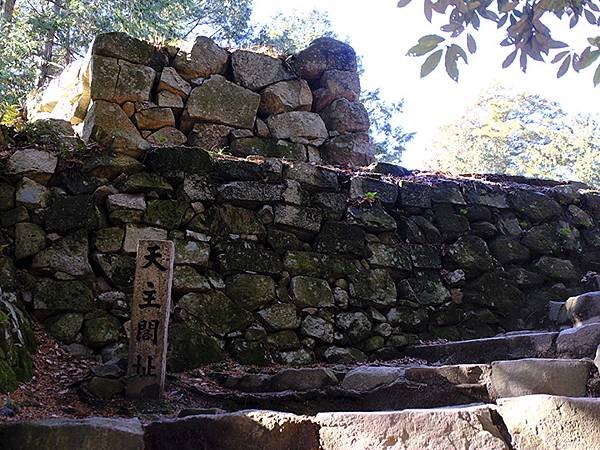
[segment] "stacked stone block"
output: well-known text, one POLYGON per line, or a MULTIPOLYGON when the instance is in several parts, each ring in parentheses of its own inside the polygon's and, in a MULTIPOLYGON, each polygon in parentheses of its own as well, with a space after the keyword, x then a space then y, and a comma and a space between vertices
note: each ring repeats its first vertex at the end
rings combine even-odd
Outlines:
POLYGON ((346 44, 330 38, 317 39, 304 51, 285 59, 244 50, 227 51, 207 37, 198 37, 189 53, 175 48, 158 48, 121 33, 107 33, 96 38, 86 59, 76 63, 52 84, 37 102, 30 102, 29 113, 32 119, 46 118, 63 119, 75 125, 85 142, 94 142, 136 158, 153 146, 186 145, 231 153, 237 156, 257 155, 348 166, 366 165, 374 159, 374 148, 368 136, 369 118, 364 106, 359 102, 360 87, 354 50, 346 44))

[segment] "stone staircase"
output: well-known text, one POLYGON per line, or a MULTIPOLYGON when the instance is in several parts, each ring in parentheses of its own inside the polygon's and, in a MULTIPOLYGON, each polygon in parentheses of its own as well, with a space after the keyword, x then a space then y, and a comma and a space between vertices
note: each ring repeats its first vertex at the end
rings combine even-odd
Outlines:
POLYGON ((82 449, 213 450, 249 449, 274 450, 322 450, 370 449, 435 450, 458 449, 489 450, 600 449, 600 349, 600 322, 589 318, 575 327, 548 331, 512 332, 490 338, 418 345, 406 349, 406 358, 398 362, 375 365, 287 368, 274 373, 254 371, 232 375, 214 372, 211 377, 222 389, 209 391, 190 385, 187 389, 207 408, 182 410, 177 418, 147 420, 92 418, 81 420, 52 419, 39 422, 0 425, 0 450, 82 449))

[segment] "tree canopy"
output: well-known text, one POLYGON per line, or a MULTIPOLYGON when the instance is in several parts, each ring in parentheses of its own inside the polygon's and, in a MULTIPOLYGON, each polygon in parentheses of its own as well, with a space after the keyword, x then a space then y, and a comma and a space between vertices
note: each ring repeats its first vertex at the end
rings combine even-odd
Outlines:
POLYGON ((496 86, 484 92, 464 115, 441 129, 430 152, 434 168, 457 173, 499 173, 566 180, 575 179, 600 188, 600 116, 568 114, 555 102, 541 96, 527 93, 513 93, 505 88, 496 86))
MULTIPOLYGON (((425 77, 436 69, 444 56, 444 64, 447 74, 457 82, 459 75, 458 61, 468 62, 467 51, 472 54, 477 51, 476 34, 482 21, 493 22, 504 34, 504 38, 499 45, 512 48, 501 65, 506 68, 518 60, 522 71, 526 71, 530 60, 543 62, 553 53, 552 64, 559 64, 557 76, 561 77, 571 69, 578 72, 593 65, 600 55, 600 35, 590 36, 586 46, 580 50, 572 48, 566 43, 555 39, 547 18, 553 16, 561 20, 568 20, 570 28, 586 25, 597 34, 600 23, 600 7, 597 0, 465 0, 424 0, 424 15, 430 23, 435 14, 447 18, 448 22, 440 28, 445 36, 432 34, 421 37, 416 45, 409 49, 408 55, 426 57, 421 67, 421 77, 425 77)), ((593 82, 596 87, 600 83, 600 64, 598 64, 593 75, 593 82)), ((406 7, 412 0, 399 0, 398 7, 406 7)))

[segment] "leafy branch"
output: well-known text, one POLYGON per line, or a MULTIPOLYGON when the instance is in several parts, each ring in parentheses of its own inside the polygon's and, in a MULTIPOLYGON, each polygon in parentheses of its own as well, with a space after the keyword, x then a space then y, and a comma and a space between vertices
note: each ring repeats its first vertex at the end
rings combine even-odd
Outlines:
MULTIPOLYGON (((436 0, 424 0, 424 16, 431 23, 434 13, 448 18, 448 22, 441 27, 441 31, 449 35, 445 37, 432 34, 424 36, 408 52, 408 56, 427 57, 421 67, 421 77, 427 76, 437 68, 444 56, 445 67, 448 77, 458 82, 459 74, 458 62, 460 58, 467 64, 467 53, 460 44, 448 42, 452 38, 459 38, 466 34, 465 45, 470 54, 477 52, 477 45, 473 34, 465 31, 470 30, 478 31, 482 20, 487 20, 496 24, 497 29, 503 29, 506 34, 500 45, 513 48, 503 62, 502 67, 507 68, 518 59, 521 70, 525 73, 530 60, 544 62, 551 52, 555 52, 551 63, 556 64, 560 63, 557 75, 559 79, 571 69, 578 72, 593 65, 600 55, 600 36, 587 38, 589 45, 579 52, 571 48, 566 43, 553 39, 552 30, 541 20, 552 14, 559 19, 568 19, 571 30, 579 24, 582 17, 591 25, 596 27, 600 26, 600 7, 596 0, 436 0)), ((596 68, 593 78, 594 86, 600 85, 600 63, 596 68)), ((401 8, 406 6, 413 0, 400 0, 397 4, 401 8)))

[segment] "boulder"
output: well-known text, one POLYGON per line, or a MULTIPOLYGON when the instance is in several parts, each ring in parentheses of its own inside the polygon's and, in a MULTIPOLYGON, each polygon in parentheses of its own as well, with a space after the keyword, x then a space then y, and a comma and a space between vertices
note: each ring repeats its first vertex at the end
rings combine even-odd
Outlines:
POLYGON ((85 419, 50 419, 34 422, 16 422, 0 425, 0 440, 7 449, 34 450, 54 450, 62 448, 76 448, 80 450, 111 450, 116 448, 124 450, 144 450, 144 433, 142 425, 138 419, 118 419, 94 417, 85 419))
POLYGON ((99 228, 102 222, 102 216, 93 199, 91 195, 76 195, 74 196, 59 196, 54 198, 46 212, 45 224, 47 232, 67 233, 79 229, 84 229, 91 230, 99 228))
POLYGON ((552 257, 542 256, 534 265, 535 270, 536 270, 543 275, 549 278, 560 281, 577 281, 580 277, 580 273, 571 261, 569 260, 552 257))
POLYGON ((284 189, 284 185, 278 184, 268 184, 263 182, 247 181, 236 181, 223 184, 218 187, 219 196, 225 201, 244 202, 274 202, 281 201, 284 189))
POLYGON ((328 130, 343 133, 365 132, 370 128, 370 123, 368 113, 365 107, 360 102, 356 101, 352 102, 344 98, 333 101, 327 108, 319 112, 328 130))
POLYGON ((247 310, 253 311, 262 307, 275 300, 276 296, 275 291, 275 281, 270 277, 262 275, 248 274, 240 274, 231 278, 226 281, 226 293, 234 302, 238 303, 247 310))
POLYGON ((8 158, 7 171, 11 175, 25 176, 39 183, 46 184, 54 173, 58 163, 58 159, 56 155, 45 151, 30 148, 28 149, 17 150, 8 158))
POLYGON ((330 307, 334 306, 334 299, 330 288, 327 282, 321 279, 303 276, 297 276, 292 278, 290 285, 290 290, 292 297, 297 305, 300 307, 330 307))
POLYGON ((278 303, 280 304, 275 304, 258 312, 258 314, 263 320, 267 326, 274 330, 284 330, 288 329, 292 330, 298 328, 300 324, 300 319, 297 314, 296 305, 285 303, 278 303))
POLYGON ((197 174, 186 175, 183 184, 183 191, 187 196, 191 202, 206 201, 210 201, 214 200, 215 196, 212 185, 209 178, 205 175, 197 174))
POLYGON ((157 103, 159 107, 170 108, 177 112, 181 111, 184 107, 184 102, 182 98, 178 95, 166 90, 158 92, 157 103))
MULTIPOLYGON (((388 268, 398 270, 410 271, 412 269, 411 254, 406 246, 399 243, 394 245, 389 245, 377 242, 372 242, 368 244, 368 248, 372 255, 368 259, 369 264, 375 268, 388 268)), ((432 257, 429 261, 428 267, 434 266, 435 262, 432 257)), ((411 249, 415 246, 412 244, 411 249)))
POLYGON ((190 292, 204 292, 210 290, 211 286, 207 278, 199 274, 195 268, 191 266, 183 266, 179 265, 174 267, 173 284, 173 290, 178 293, 186 294, 190 292))
POLYGON ((257 111, 260 101, 260 95, 228 81, 220 75, 213 75, 201 85, 193 89, 190 94, 183 114, 188 121, 209 121, 238 128, 253 129, 257 111))
POLYGON ((320 427, 319 433, 321 446, 324 450, 339 450, 352 448, 361 449, 382 449, 388 447, 390 442, 396 448, 410 450, 460 448, 464 449, 509 450, 508 446, 505 442, 499 429, 495 424, 493 408, 487 405, 450 408, 405 410, 397 412, 318 413, 316 419, 320 427))
POLYGON ((335 171, 303 162, 294 162, 287 170, 286 177, 292 180, 298 181, 302 186, 308 190, 317 191, 335 191, 339 190, 339 187, 337 175, 335 171))
POLYGON ((186 143, 188 139, 183 133, 176 128, 172 126, 167 126, 149 135, 146 139, 150 144, 157 146, 165 146, 169 147, 182 145, 186 143))
POLYGON ((298 391, 306 391, 323 389, 325 387, 337 384, 337 379, 334 373, 331 369, 323 368, 295 368, 290 369, 284 369, 279 371, 271 377, 270 383, 271 387, 274 391, 285 391, 289 390, 298 391))
POLYGON ((283 81, 295 78, 295 75, 291 69, 283 60, 267 55, 245 50, 237 50, 231 54, 231 64, 234 81, 238 84, 246 88, 256 91, 260 90, 270 85, 283 81))
POLYGON ((377 201, 387 205, 393 205, 396 203, 398 196, 398 188, 396 184, 372 178, 355 176, 351 179, 350 186, 350 197, 354 199, 365 200, 369 195, 373 195, 377 201))
POLYGON ((149 101, 151 92, 156 76, 156 72, 151 68, 143 65, 135 64, 126 61, 96 55, 91 58, 90 67, 91 78, 90 81, 90 93, 92 101, 103 100, 119 104, 127 102, 145 102, 149 101))
POLYGON ((122 32, 111 32, 100 34, 96 36, 92 44, 91 50, 92 54, 121 59, 134 63, 151 66, 155 59, 156 50, 153 45, 145 41, 134 38, 122 32))
POLYGON ((561 331, 556 341, 556 350, 559 355, 577 358, 585 357, 589 358, 593 358, 597 348, 600 343, 600 323, 593 323, 561 331))
POLYGON ((76 341, 77 336, 81 330, 84 319, 84 315, 77 313, 68 313, 64 314, 60 314, 52 317, 44 322, 44 326, 48 333, 62 343, 70 344, 76 341))
POLYGON ((227 51, 218 46, 212 39, 204 36, 198 36, 189 54, 185 52, 181 51, 177 54, 173 62, 173 66, 182 77, 189 81, 198 78, 207 78, 215 74, 224 74, 226 70, 229 57, 227 51))
POLYGON ((592 365, 591 361, 560 359, 522 359, 511 361, 496 361, 491 364, 491 387, 493 394, 496 398, 511 397, 517 397, 525 395, 540 394, 559 395, 571 397, 586 397, 588 379, 592 365))
POLYGON ((201 448, 216 450, 244 449, 249 450, 275 450, 284 449, 311 450, 319 447, 318 427, 310 418, 286 413, 267 411, 240 411, 240 412, 225 414, 197 415, 182 419, 173 419, 154 422, 148 425, 145 431, 145 450, 190 450, 201 448))
POLYGON ((252 272, 275 275, 279 276, 283 268, 281 261, 275 252, 266 249, 259 244, 248 241, 238 240, 240 241, 230 241, 220 247, 217 257, 217 261, 221 269, 225 274, 245 272, 252 272))
POLYGON ((371 322, 364 312, 345 312, 336 315, 336 326, 347 336, 351 342, 360 342, 369 336, 372 326, 371 322))
POLYGON ((456 242, 448 247, 447 254, 453 264, 460 268, 465 270, 469 274, 477 274, 494 269, 496 262, 489 252, 488 246, 484 240, 475 236, 464 236, 459 238, 456 242))
POLYGON ((509 200, 513 208, 525 216, 537 222, 543 221, 561 214, 562 210, 560 205, 548 195, 531 190, 526 190, 522 189, 509 194, 509 200))
POLYGON ((99 348, 118 341, 121 328, 120 322, 115 317, 109 316, 87 319, 83 325, 83 336, 85 344, 92 348, 99 348))
POLYGON ((272 136, 277 139, 289 139, 293 142, 305 144, 317 145, 318 146, 322 144, 328 136, 327 128, 318 114, 305 111, 292 111, 284 113, 270 116, 266 121, 272 136))
POLYGON ((32 269, 51 272, 63 272, 73 276, 80 277, 92 274, 93 270, 89 262, 89 246, 87 236, 81 233, 58 240, 46 249, 41 251, 35 255, 31 264, 32 269))
POLYGON ((292 251, 288 251, 285 256, 284 263, 285 269, 293 275, 302 275, 325 278, 334 277, 343 277, 358 272, 357 268, 350 259, 313 252, 292 251))
POLYGON ((278 225, 282 225, 301 229, 310 232, 318 232, 320 228, 322 219, 322 213, 320 209, 308 207, 298 207, 291 205, 278 205, 275 209, 275 214, 274 223, 278 225))
POLYGON ((121 209, 128 209, 142 211, 146 210, 147 206, 144 195, 140 194, 112 194, 107 197, 107 206, 110 211, 121 209))
POLYGON ((349 45, 329 37, 317 38, 311 45, 294 56, 292 60, 292 65, 300 77, 309 80, 315 80, 320 78, 326 70, 336 70, 357 72, 357 64, 355 51, 349 45))
POLYGON ((181 298, 178 303, 179 315, 183 322, 191 328, 199 330, 208 330, 218 336, 224 336, 230 332, 244 329, 252 320, 252 316, 244 309, 240 308, 225 295, 222 292, 215 290, 201 293, 190 293, 181 298))
POLYGON ((128 176, 122 186, 122 190, 127 193, 149 193, 153 192, 161 196, 167 196, 173 193, 173 187, 161 176, 157 174, 148 172, 139 172, 128 176))
POLYGON ((387 270, 383 269, 376 269, 363 272, 350 276, 351 283, 350 286, 350 295, 376 307, 382 307, 395 304, 397 295, 396 287, 387 270))
POLYGON ((250 137, 246 138, 235 139, 230 145, 229 150, 233 155, 244 157, 252 155, 259 155, 267 157, 282 158, 289 160, 306 161, 307 156, 306 149, 304 145, 283 140, 279 140, 257 137, 250 137))
POLYGON ((350 225, 344 222, 338 222, 328 221, 323 226, 315 242, 315 250, 324 253, 332 253, 330 254, 342 253, 358 257, 366 257, 370 256, 370 252, 367 246, 366 239, 366 234, 363 229, 355 225, 350 225))
POLYGON ((84 173, 94 177, 112 179, 123 173, 129 175, 144 170, 144 165, 136 159, 126 155, 120 154, 115 155, 90 155, 84 160, 83 171, 84 173))
POLYGON ((366 367, 358 367, 351 370, 347 373, 341 383, 341 387, 345 389, 357 391, 368 391, 383 385, 388 385, 404 377, 404 368, 392 367, 364 366, 366 367))
POLYGON ((190 84, 181 77, 173 67, 165 67, 162 72, 160 78, 158 89, 163 91, 167 91, 172 93, 180 97, 185 98, 189 95, 191 88, 190 84))
POLYGON ((50 197, 50 191, 45 186, 34 181, 24 176, 19 183, 15 194, 15 198, 17 205, 22 205, 35 208, 45 208, 48 204, 50 197))
POLYGON ((90 312, 93 308, 93 296, 91 291, 86 285, 79 281, 57 281, 49 279, 42 279, 37 281, 33 296, 33 307, 35 311, 51 313, 70 312, 90 312))
POLYGON ((397 226, 395 219, 391 216, 380 206, 374 205, 373 206, 364 204, 359 206, 351 206, 347 208, 346 218, 347 222, 362 227, 365 231, 370 232, 377 233, 396 230, 397 226))
POLYGON ((260 114, 266 116, 292 111, 310 111, 312 106, 313 96, 308 84, 305 80, 297 79, 299 80, 282 81, 267 87, 261 91, 261 99, 259 109, 260 114))
POLYGON ((82 134, 82 138, 86 143, 95 142, 107 147, 127 154, 134 157, 139 156, 142 151, 150 148, 150 144, 144 140, 137 129, 125 113, 118 105, 101 100, 93 102, 85 118, 82 134))
POLYGON ((188 136, 188 145, 199 147, 206 150, 216 150, 226 148, 229 143, 229 134, 234 128, 224 125, 208 123, 196 123, 193 127, 188 136))
POLYGON ((579 325, 585 323, 596 322, 600 322, 600 291, 596 291, 594 292, 589 292, 578 296, 570 297, 566 302, 565 307, 568 317, 574 325, 579 325))
POLYGON ((43 250, 46 246, 46 235, 44 230, 38 225, 32 223, 20 222, 15 225, 15 258, 18 260, 24 259, 34 255, 43 250))
POLYGON ((149 108, 140 110, 135 114, 135 118, 137 126, 140 130, 157 130, 164 127, 175 127, 175 118, 173 112, 170 108, 159 108, 149 108))
POLYGON ((333 324, 318 316, 308 315, 302 321, 300 328, 302 335, 317 339, 323 342, 331 344, 334 340, 334 329, 333 324))
POLYGON ((360 79, 358 73, 351 71, 342 71, 333 69, 325 71, 320 80, 320 88, 314 92, 314 109, 318 113, 331 104, 336 99, 344 98, 352 102, 357 101, 359 97, 361 89, 360 84, 360 79))
POLYGON ((175 147, 161 147, 152 149, 147 156, 145 162, 149 170, 167 176, 168 178, 183 179, 185 174, 202 174, 213 170, 213 160, 210 154, 204 150, 198 148, 194 148, 179 146, 175 147))
POLYGON ((223 344, 220 340, 185 324, 172 322, 169 327, 168 340, 169 338, 168 349, 167 362, 169 369, 178 372, 198 368, 205 364, 222 361, 224 357, 223 344))
POLYGON ((320 149, 322 158, 325 163, 336 166, 347 167, 359 167, 366 166, 374 161, 376 148, 371 139, 367 133, 345 133, 327 140, 320 149))
POLYGON ((194 266, 200 269, 206 269, 208 266, 210 251, 210 245, 204 242, 200 242, 195 240, 187 240, 179 239, 175 241, 175 257, 174 261, 176 265, 185 264, 194 266))
POLYGON ((502 399, 498 399, 498 410, 509 433, 512 438, 512 447, 521 450, 555 449, 586 450, 595 442, 600 442, 600 428, 597 421, 600 416, 600 400, 593 398, 573 398, 545 395, 528 396, 502 399))

